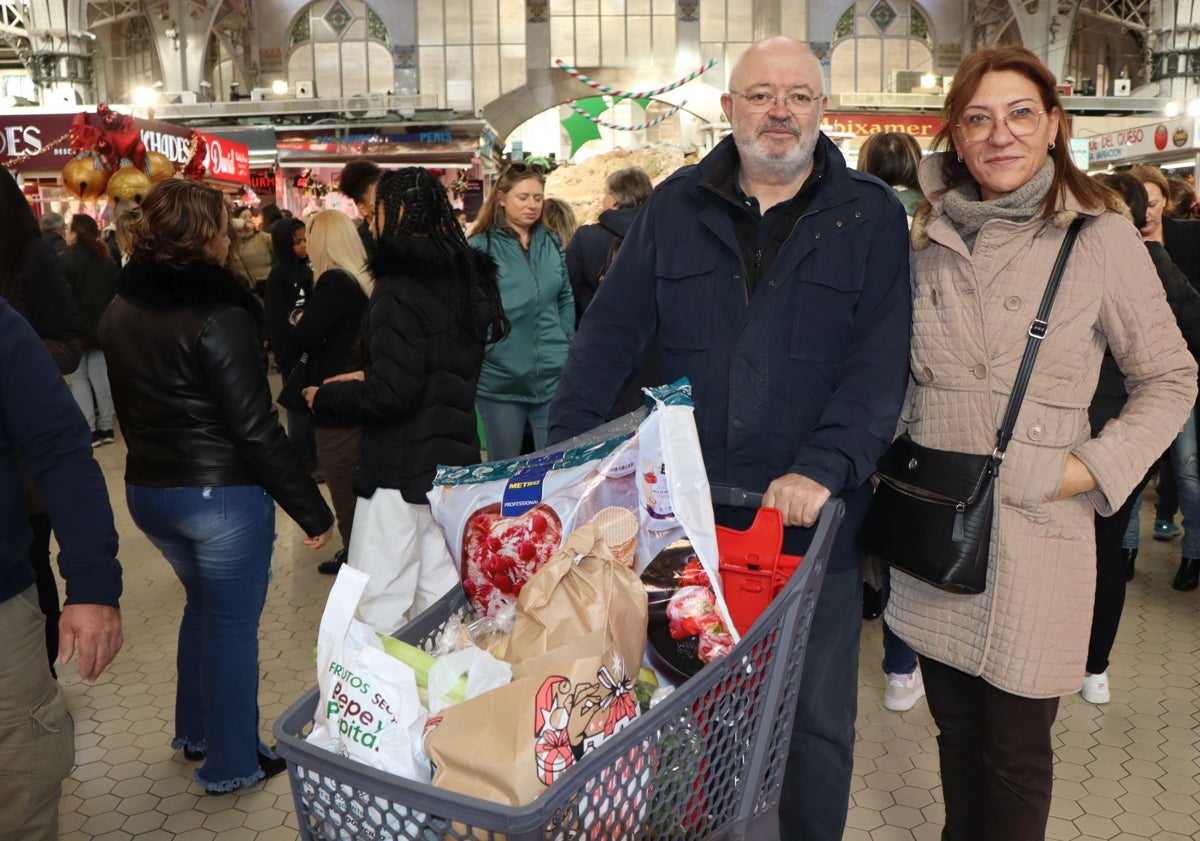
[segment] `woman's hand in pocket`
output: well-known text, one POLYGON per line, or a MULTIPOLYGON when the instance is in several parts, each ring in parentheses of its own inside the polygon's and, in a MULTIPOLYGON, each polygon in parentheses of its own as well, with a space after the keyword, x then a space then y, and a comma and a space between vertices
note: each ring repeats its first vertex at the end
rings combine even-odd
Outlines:
POLYGON ((1089 492, 1097 488, 1097 482, 1085 464, 1073 454, 1068 453, 1059 487, 1054 499, 1059 500, 1089 492))

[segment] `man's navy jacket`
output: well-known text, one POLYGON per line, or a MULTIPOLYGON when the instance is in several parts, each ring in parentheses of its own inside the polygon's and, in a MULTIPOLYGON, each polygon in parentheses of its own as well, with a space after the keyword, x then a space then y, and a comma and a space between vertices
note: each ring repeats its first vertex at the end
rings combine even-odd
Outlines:
MULTIPOLYGON (((746 262, 735 233, 734 214, 746 212, 712 182, 715 173, 735 172, 733 138, 727 138, 697 165, 679 170, 655 190, 630 231, 575 338, 551 409, 550 438, 555 442, 599 425, 646 350, 653 345, 664 383, 686 376, 692 383, 697 427, 710 482, 764 491, 772 480, 792 471, 811 478, 847 501, 847 516, 830 571, 847 571, 862 559, 851 543, 870 498, 869 476, 893 436, 907 383, 911 307, 906 217, 891 188, 870 176, 848 169, 837 147, 822 135, 826 166, 786 241, 750 291, 746 262)), ((788 529, 785 551, 802 552, 809 538, 807 530, 788 529)), ((718 510, 718 522, 743 528, 750 515, 718 510)))

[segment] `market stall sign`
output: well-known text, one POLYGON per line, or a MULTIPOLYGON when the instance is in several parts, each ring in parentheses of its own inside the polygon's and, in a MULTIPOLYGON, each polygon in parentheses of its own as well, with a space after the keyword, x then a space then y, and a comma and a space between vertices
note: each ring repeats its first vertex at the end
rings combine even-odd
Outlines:
POLYGON ((1195 118, 1182 118, 1103 134, 1088 138, 1089 165, 1121 163, 1150 158, 1166 158, 1184 155, 1198 148, 1196 142, 1199 119, 1195 118))
POLYGON ((243 186, 250 183, 249 149, 246 145, 228 139, 200 133, 207 144, 208 154, 205 162, 209 178, 216 181, 243 186))
POLYGON ((15 111, 0 115, 0 164, 20 172, 39 171, 52 171, 57 173, 73 157, 73 153, 65 138, 75 114, 40 114, 26 115, 15 111), (61 140, 55 147, 49 148, 56 140, 61 140))
POLYGON ((252 169, 250 172, 250 185, 253 190, 258 193, 274 193, 276 190, 276 175, 274 169, 252 169))
POLYGON ((825 113, 822 123, 821 130, 853 134, 859 137, 865 137, 875 134, 890 132, 907 133, 919 139, 932 139, 942 128, 942 121, 939 117, 915 114, 877 114, 825 113))
MULTIPOLYGON (((65 138, 75 117, 74 113, 50 113, 22 114, 19 109, 0 116, 0 164, 22 172, 58 172, 75 156, 65 138)), ((249 183, 249 151, 244 144, 198 132, 207 144, 206 173, 211 180, 229 184, 244 185, 249 183)), ((190 137, 192 129, 158 121, 136 119, 135 123, 147 150, 162 153, 178 168, 187 163, 191 151, 190 137)))
POLYGON ((356 156, 368 156, 378 162, 420 162, 432 156, 432 160, 453 161, 468 160, 477 154, 479 146, 479 135, 462 136, 445 127, 432 126, 420 131, 397 133, 318 134, 278 131, 276 142, 282 164, 292 160, 342 162, 356 156))

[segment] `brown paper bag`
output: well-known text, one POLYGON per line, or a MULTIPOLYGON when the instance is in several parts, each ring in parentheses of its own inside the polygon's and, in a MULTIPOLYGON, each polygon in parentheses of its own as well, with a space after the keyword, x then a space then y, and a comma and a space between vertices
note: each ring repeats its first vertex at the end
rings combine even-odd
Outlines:
POLYGON ((640 710, 632 690, 644 653, 648 613, 646 592, 635 572, 616 560, 590 524, 576 531, 522 589, 506 658, 513 666, 513 683, 444 710, 440 722, 426 738, 425 747, 435 767, 433 785, 500 803, 519 806, 530 802, 587 752, 595 748, 636 718, 640 710))

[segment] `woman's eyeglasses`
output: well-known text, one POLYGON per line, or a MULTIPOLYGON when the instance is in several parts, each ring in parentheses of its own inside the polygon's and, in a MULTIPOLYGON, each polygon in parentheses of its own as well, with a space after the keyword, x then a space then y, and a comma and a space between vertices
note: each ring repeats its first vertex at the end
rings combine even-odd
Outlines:
POLYGON ((1023 106, 1015 108, 998 119, 984 112, 968 114, 961 123, 956 124, 964 140, 971 143, 987 140, 995 130, 998 123, 1003 122, 1013 137, 1023 137, 1031 134, 1039 128, 1041 117, 1046 111, 1023 106))

